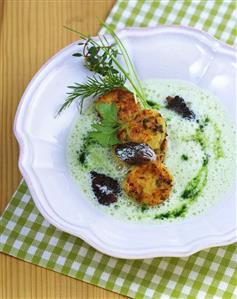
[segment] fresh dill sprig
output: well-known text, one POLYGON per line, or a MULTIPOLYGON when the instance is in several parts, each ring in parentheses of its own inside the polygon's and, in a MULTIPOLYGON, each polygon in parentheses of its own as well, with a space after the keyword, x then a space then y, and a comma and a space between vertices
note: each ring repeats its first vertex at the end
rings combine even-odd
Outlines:
POLYGON ((66 100, 58 112, 59 114, 65 109, 70 106, 72 102, 76 99, 80 97, 80 112, 82 108, 84 100, 92 96, 99 96, 105 94, 113 89, 118 88, 124 88, 124 83, 125 85, 126 78, 120 74, 119 74, 108 72, 108 74, 104 77, 100 75, 96 77, 95 76, 91 77, 88 77, 88 79, 86 83, 76 83, 75 82, 73 86, 68 86, 72 91, 67 93, 68 95, 67 99, 66 100))

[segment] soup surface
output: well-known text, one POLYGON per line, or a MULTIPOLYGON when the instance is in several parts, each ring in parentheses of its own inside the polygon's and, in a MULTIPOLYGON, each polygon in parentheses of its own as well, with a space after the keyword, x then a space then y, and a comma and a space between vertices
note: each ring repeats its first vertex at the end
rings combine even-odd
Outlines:
POLYGON ((89 200, 99 209, 117 218, 132 221, 154 222, 175 221, 205 212, 211 206, 221 198, 233 181, 235 173, 235 130, 227 112, 218 98, 194 85, 184 81, 172 80, 151 80, 143 82, 146 94, 151 101, 161 105, 160 112, 167 122, 168 148, 164 163, 174 178, 174 185, 170 196, 164 203, 154 207, 148 207, 137 203, 123 192, 118 198, 117 202, 107 206, 99 204, 91 188, 90 170, 105 174, 117 180, 122 185, 128 170, 126 166, 118 165, 113 156, 111 148, 104 148, 97 144, 89 144, 86 137, 92 128, 92 124, 99 119, 92 104, 78 119, 69 136, 67 154, 69 165, 72 175, 89 200), (166 108, 166 96, 181 96, 195 113, 198 121, 183 118, 175 112, 166 108))

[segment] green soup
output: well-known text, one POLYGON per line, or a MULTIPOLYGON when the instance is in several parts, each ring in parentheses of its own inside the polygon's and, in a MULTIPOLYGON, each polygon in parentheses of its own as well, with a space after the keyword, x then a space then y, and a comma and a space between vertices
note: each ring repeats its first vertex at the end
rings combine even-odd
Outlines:
POLYGON ((117 218, 130 221, 156 222, 178 221, 187 217, 202 213, 220 199, 230 186, 235 174, 235 131, 229 116, 218 98, 194 85, 184 81, 172 80, 150 80, 143 83, 148 98, 153 102, 161 105, 160 112, 166 120, 168 137, 168 148, 166 157, 164 162, 174 178, 174 186, 168 199, 162 204, 155 207, 147 207, 136 202, 123 193, 118 198, 117 202, 108 206, 100 205, 95 197, 91 187, 90 171, 94 171, 108 175, 118 180, 121 186, 129 168, 117 164, 114 159, 111 148, 104 148, 97 144, 89 142, 87 135, 91 128, 92 124, 98 120, 93 106, 86 110, 78 119, 69 137, 68 144, 68 161, 72 176, 91 202, 99 209, 117 218), (166 108, 166 97, 180 95, 195 113, 199 121, 187 120, 171 110, 166 108))

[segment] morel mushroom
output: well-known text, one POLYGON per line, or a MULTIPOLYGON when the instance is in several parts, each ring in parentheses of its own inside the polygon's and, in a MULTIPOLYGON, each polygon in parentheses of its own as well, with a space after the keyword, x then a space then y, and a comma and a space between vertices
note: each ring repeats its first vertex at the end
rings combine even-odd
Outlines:
POLYGON ((114 179, 110 177, 103 174, 98 173, 94 171, 91 171, 90 174, 91 174, 92 184, 92 189, 94 193, 97 198, 99 203, 105 205, 109 205, 117 201, 117 196, 121 191, 121 189, 119 183, 114 179))
POLYGON ((182 97, 178 96, 173 97, 169 96, 166 98, 168 106, 166 106, 182 116, 184 118, 191 120, 196 118, 195 114, 187 105, 182 97))
POLYGON ((115 154, 123 161, 129 164, 134 165, 144 164, 145 163, 154 160, 156 160, 156 155, 152 148, 146 144, 142 143, 131 142, 127 142, 127 143, 117 145, 115 148, 115 154))

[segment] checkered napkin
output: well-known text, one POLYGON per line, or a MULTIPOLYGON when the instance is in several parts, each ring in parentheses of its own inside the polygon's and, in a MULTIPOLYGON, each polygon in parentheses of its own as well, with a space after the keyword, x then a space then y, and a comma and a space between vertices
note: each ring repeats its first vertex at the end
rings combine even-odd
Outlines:
MULTIPOLYGON (((39 213, 32 200, 26 184, 22 182, 10 202, 1 219, 1 250, 6 253, 32 263, 105 288, 135 298, 233 298, 237 298, 237 250, 235 244, 230 246, 208 249, 185 258, 160 258, 141 260, 125 260, 113 258, 96 251, 80 239, 58 230, 47 222, 39 213)), ((127 26, 154 26, 158 24, 176 24, 189 25, 207 31, 223 41, 233 45, 235 41, 236 31, 236 9, 234 1, 140 1, 118 1, 107 19, 107 23, 112 24, 114 28, 121 28, 127 26)))

